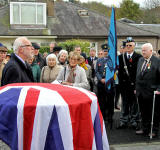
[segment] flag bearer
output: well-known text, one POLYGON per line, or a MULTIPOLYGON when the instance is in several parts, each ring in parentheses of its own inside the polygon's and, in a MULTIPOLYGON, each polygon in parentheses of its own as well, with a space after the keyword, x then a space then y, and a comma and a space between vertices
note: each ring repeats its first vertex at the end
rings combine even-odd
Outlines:
POLYGON ((104 57, 101 58, 97 60, 96 69, 96 76, 98 80, 97 89, 97 94, 100 107, 104 120, 107 121, 112 124, 112 119, 114 112, 114 91, 113 84, 111 85, 111 89, 109 90, 107 90, 107 87, 105 85, 105 81, 106 71, 107 63, 108 53, 109 49, 108 44, 103 44, 101 47, 104 53, 104 57))

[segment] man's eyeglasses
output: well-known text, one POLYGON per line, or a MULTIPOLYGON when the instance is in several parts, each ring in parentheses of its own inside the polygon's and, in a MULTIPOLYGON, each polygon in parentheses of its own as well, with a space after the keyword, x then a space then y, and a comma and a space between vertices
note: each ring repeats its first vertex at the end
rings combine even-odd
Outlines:
POLYGON ((132 45, 125 45, 128 47, 132 47, 132 45))
POLYGON ((32 47, 32 45, 23 45, 20 47, 32 47))

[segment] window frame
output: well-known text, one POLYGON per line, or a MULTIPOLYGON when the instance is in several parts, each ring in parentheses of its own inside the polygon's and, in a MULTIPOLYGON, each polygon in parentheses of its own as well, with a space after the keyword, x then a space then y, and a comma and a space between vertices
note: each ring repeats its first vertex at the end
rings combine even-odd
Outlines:
POLYGON ((90 42, 90 48, 95 48, 96 52, 96 57, 98 54, 98 42, 90 42))
POLYGON ((45 25, 46 27, 46 16, 47 18, 46 14, 47 16, 46 9, 46 3, 29 2, 10 2, 10 24, 13 25, 45 25), (21 20, 22 15, 21 13, 22 5, 34 5, 36 10, 36 23, 34 24, 29 24, 31 23, 26 24, 22 23, 22 18, 21 20), (16 4, 19 6, 19 10, 17 11, 19 11, 19 15, 20 23, 15 23, 13 19, 14 17, 13 8, 15 3, 16 4), (37 10, 37 6, 43 6, 43 23, 38 23, 38 18, 37 14, 38 14, 37 10))
POLYGON ((135 44, 135 50, 136 52, 141 54, 141 48, 143 44, 147 43, 147 41, 136 41, 135 44))

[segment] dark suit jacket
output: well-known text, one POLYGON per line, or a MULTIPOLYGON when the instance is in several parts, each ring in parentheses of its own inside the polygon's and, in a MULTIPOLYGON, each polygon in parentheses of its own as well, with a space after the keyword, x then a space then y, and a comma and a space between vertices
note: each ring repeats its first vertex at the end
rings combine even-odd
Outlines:
POLYGON ((126 52, 124 55, 125 59, 129 74, 129 77, 127 74, 125 69, 124 68, 123 55, 122 53, 119 57, 119 70, 118 75, 119 83, 122 88, 124 87, 125 88, 132 87, 134 90, 135 88, 136 74, 138 61, 140 57, 142 57, 141 55, 135 52, 134 52, 130 60, 128 60, 126 52))
MULTIPOLYGON (((91 61, 91 57, 88 57, 87 59, 88 63, 91 67, 92 71, 92 78, 96 77, 95 76, 95 71, 93 62, 91 61)), ((96 56, 94 59, 94 61, 98 59, 96 56)))
MULTIPOLYGON (((91 57, 88 57, 87 60, 89 65, 92 66, 92 64, 91 57)), ((95 57, 94 60, 97 60, 99 58, 95 57)))
POLYGON ((140 60, 139 60, 137 69, 136 82, 136 93, 138 97, 140 94, 145 98, 153 97, 153 94, 155 90, 156 90, 160 91, 160 59, 154 56, 152 56, 150 60, 151 64, 151 66, 146 68, 145 72, 144 72, 142 76, 141 71, 141 70, 144 60, 143 56, 140 60))
POLYGON ((30 67, 27 63, 26 65, 21 61, 17 58, 17 56, 13 53, 10 60, 6 65, 3 70, 2 75, 2 86, 10 83, 15 83, 30 82, 34 82, 33 77, 33 75, 30 67))

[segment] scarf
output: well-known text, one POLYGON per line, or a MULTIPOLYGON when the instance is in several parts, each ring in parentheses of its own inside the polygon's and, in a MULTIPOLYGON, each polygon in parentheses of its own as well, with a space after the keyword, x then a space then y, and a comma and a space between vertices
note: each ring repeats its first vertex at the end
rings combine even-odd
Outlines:
POLYGON ((76 74, 74 72, 76 68, 77 67, 73 68, 69 67, 69 74, 67 80, 67 82, 72 83, 76 82, 75 81, 75 78, 76 74))
POLYGON ((88 69, 85 62, 81 63, 80 66, 86 70, 88 70, 88 69))

